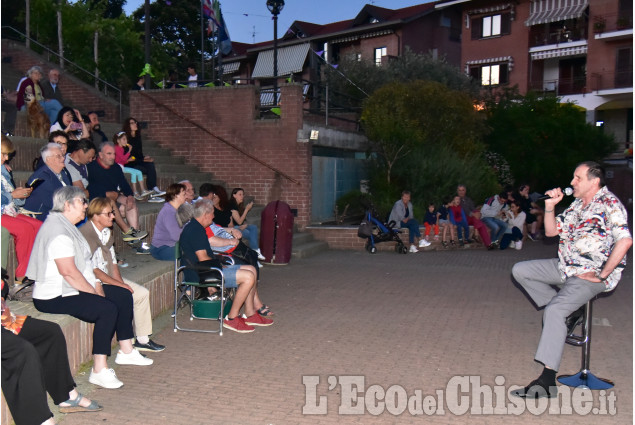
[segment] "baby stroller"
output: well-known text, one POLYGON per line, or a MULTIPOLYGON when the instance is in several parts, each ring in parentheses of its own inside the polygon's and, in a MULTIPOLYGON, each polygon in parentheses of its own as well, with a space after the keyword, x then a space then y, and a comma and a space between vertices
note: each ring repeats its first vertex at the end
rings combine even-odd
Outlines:
POLYGON ((367 211, 358 229, 358 237, 366 239, 365 249, 372 254, 377 253, 376 243, 385 242, 396 242, 395 249, 396 253, 408 254, 408 249, 399 236, 401 231, 393 228, 395 225, 394 221, 386 224, 377 218, 376 219, 377 214, 372 204, 367 211))

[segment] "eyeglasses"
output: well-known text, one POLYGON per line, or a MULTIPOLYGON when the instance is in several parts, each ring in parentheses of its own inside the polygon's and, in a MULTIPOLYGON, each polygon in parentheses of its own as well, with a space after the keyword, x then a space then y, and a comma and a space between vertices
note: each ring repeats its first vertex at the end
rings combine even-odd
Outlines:
POLYGON ((109 215, 115 216, 115 214, 114 210, 111 210, 111 211, 99 213, 96 215, 106 215, 111 216, 109 215))
POLYGON ((82 198, 84 197, 80 198, 76 198, 74 199, 79 200, 81 199, 83 205, 87 205, 88 204, 88 200, 87 202, 86 198, 82 198))
POLYGON ((51 155, 51 157, 59 159, 64 159, 64 155, 58 154, 54 155, 51 155))

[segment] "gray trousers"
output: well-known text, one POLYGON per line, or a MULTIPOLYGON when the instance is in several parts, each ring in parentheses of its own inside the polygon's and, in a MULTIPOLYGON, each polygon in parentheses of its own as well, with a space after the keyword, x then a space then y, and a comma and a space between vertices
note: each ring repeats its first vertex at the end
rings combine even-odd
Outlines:
POLYGON ((558 372, 567 334, 566 317, 582 306, 589 300, 606 289, 605 284, 601 282, 594 283, 575 277, 568 278, 562 282, 558 266, 558 258, 550 259, 527 261, 515 264, 512 270, 512 275, 525 290, 539 308, 544 307, 542 333, 534 359, 549 368, 558 372))

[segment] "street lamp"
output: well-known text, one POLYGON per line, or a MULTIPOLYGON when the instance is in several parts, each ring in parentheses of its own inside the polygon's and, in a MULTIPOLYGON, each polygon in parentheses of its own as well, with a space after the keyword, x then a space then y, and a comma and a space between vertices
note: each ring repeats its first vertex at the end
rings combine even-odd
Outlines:
POLYGON ((266 4, 268 9, 273 16, 274 26, 274 45, 273 56, 274 76, 274 97, 273 101, 275 106, 279 105, 277 99, 278 83, 277 50, 277 21, 279 13, 281 12, 284 6, 284 0, 267 0, 266 4))

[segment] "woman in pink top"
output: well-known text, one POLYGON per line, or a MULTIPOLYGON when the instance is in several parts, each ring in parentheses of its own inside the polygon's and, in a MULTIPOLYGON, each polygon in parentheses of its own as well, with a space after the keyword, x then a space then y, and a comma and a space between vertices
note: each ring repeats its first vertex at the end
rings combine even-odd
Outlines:
POLYGON ((134 162, 135 158, 131 156, 131 147, 128 142, 126 133, 122 131, 113 136, 113 140, 115 144, 115 162, 121 166, 123 170, 123 172, 131 175, 131 181, 134 192, 134 196, 136 200, 141 200, 153 192, 148 190, 147 191, 143 177, 143 172, 134 168, 124 166, 130 162, 134 162))

